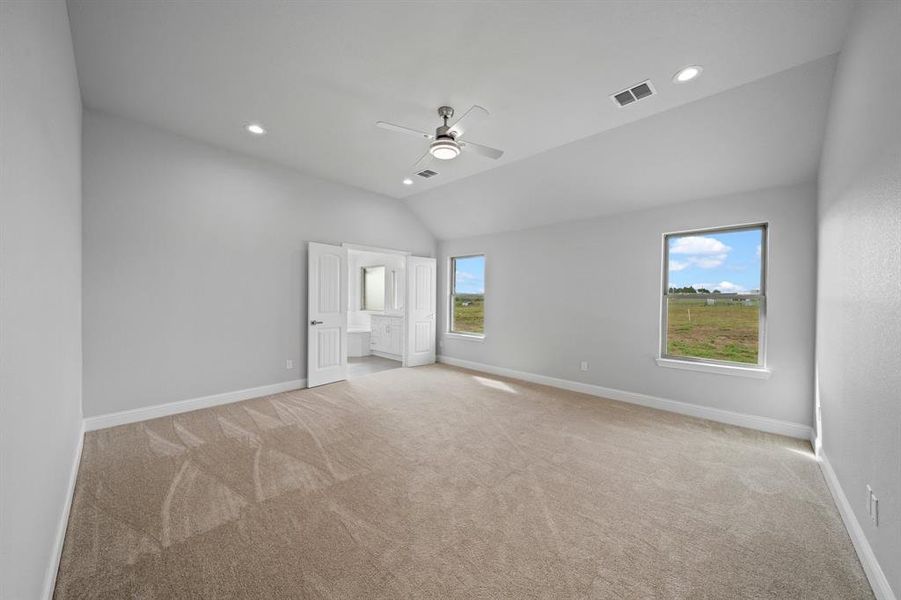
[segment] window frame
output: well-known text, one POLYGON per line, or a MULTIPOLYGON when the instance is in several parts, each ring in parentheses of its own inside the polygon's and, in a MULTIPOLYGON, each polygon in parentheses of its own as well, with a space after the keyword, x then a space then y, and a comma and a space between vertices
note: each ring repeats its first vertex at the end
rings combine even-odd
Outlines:
POLYGON ((373 265, 365 265, 360 267, 360 308, 361 312, 373 312, 378 313, 386 311, 388 306, 387 297, 387 267, 383 264, 377 264, 373 265), (366 279, 367 269, 376 269, 383 268, 383 277, 386 281, 383 285, 384 290, 383 295, 382 309, 373 309, 367 307, 366 298, 366 279))
POLYGON ((754 222, 752 223, 666 232, 662 236, 662 287, 660 313, 660 325, 657 364, 664 367, 681 368, 688 370, 713 372, 742 375, 754 377, 767 377, 769 373, 766 352, 767 277, 769 246, 769 222, 754 222), (711 235, 756 229, 761 231, 760 289, 758 294, 732 294, 728 298, 747 299, 757 299, 759 303, 758 342, 758 360, 757 364, 698 357, 671 355, 667 351, 668 313, 668 301, 670 296, 697 299, 721 299, 723 294, 669 294, 669 242, 671 238, 692 235, 711 235))
POLYGON ((481 257, 484 261, 483 278, 484 289, 483 294, 483 308, 487 294, 487 278, 488 264, 486 252, 472 252, 467 254, 453 255, 448 257, 448 278, 447 283, 448 287, 447 302, 447 326, 444 334, 449 337, 477 341, 481 341, 485 339, 485 335, 487 328, 487 320, 483 311, 483 328, 482 333, 462 332, 454 330, 454 302, 456 294, 455 284, 456 276, 456 260, 461 259, 481 257))

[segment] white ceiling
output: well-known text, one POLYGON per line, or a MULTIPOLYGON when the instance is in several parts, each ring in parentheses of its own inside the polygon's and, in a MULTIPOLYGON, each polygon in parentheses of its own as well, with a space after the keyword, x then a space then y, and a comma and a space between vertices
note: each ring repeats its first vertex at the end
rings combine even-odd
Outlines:
POLYGON ((811 181, 815 178, 820 157, 836 60, 833 55, 674 109, 412 197, 406 203, 440 239, 449 239, 616 213, 744 191, 811 181))
MULTIPOLYGON (((445 184, 494 168, 501 168, 541 152, 666 111, 837 52, 849 17, 851 3, 812 1, 776 2, 663 1, 659 2, 323 2, 221 1, 164 2, 69 0, 81 92, 88 107, 144 121, 195 138, 291 166, 308 173, 396 197, 457 188, 445 184), (507 150, 498 162, 468 154, 441 166, 439 177, 407 187, 400 183, 424 148, 423 141, 375 128, 375 121, 386 120, 428 130, 439 124, 434 110, 443 103, 462 110, 477 102, 493 115, 466 135, 472 140, 507 150), (625 109, 616 108, 607 95, 650 77, 660 94, 625 109), (702 78, 678 87, 669 81, 678 68, 695 62, 706 67, 702 78), (261 121, 271 132, 261 139, 247 135, 242 127, 248 121, 261 121)), ((437 196, 427 195, 417 209, 444 237, 460 230, 456 225, 443 227, 429 206, 437 196)), ((639 161, 647 160, 640 139, 625 140, 639 161)))

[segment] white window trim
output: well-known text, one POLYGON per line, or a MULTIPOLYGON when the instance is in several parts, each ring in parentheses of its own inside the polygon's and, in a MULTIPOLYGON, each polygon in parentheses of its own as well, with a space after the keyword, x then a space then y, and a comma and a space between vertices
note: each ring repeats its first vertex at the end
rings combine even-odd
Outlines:
POLYGON ((449 332, 444 332, 443 336, 446 338, 464 340, 474 342, 482 342, 486 339, 484 334, 470 334, 455 332, 451 332, 447 331, 449 332))
POLYGON ((718 226, 674 232, 665 232, 662 236, 662 246, 661 279, 662 283, 658 353, 655 359, 658 366, 691 371, 766 379, 770 378, 771 370, 767 364, 766 345, 766 334, 768 282, 768 263, 770 236, 769 223, 765 221, 719 227, 718 226), (760 363, 755 365, 736 362, 709 360, 693 357, 679 357, 666 354, 667 316, 667 293, 669 286, 669 256, 667 238, 671 236, 678 236, 690 234, 710 234, 732 230, 748 229, 762 226, 765 240, 761 246, 761 257, 760 302, 759 343, 758 349, 760 363))
POLYGON ((750 366, 744 367, 737 364, 720 364, 704 361, 679 360, 677 359, 657 357, 656 360, 657 366, 691 371, 712 373, 762 379, 769 379, 772 370, 766 367, 754 366, 750 366))
POLYGON ((452 330, 453 322, 453 304, 452 300, 454 296, 455 288, 453 279, 454 275, 454 260, 461 258, 468 258, 481 256, 485 260, 485 264, 483 272, 483 281, 485 288, 483 295, 487 300, 487 275, 488 267, 487 254, 484 252, 471 252, 463 254, 451 255, 447 256, 447 275, 446 282, 447 286, 446 303, 447 313, 446 324, 442 336, 452 339, 459 339, 469 341, 482 342, 485 338, 485 330, 487 330, 487 320, 483 313, 483 334, 457 332, 452 330))

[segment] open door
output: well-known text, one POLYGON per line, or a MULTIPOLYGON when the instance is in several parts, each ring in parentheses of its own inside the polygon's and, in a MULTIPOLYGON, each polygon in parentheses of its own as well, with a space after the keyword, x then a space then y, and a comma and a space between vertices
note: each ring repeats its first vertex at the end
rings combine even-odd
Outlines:
POLYGON ((406 347, 404 358, 404 366, 411 367, 434 363, 436 358, 436 259, 411 256, 407 256, 407 262, 406 347))
POLYGON ((339 246, 310 242, 308 246, 308 309, 307 332, 308 347, 307 386, 313 387, 346 379, 347 369, 347 305, 348 301, 347 284, 347 249, 339 246))

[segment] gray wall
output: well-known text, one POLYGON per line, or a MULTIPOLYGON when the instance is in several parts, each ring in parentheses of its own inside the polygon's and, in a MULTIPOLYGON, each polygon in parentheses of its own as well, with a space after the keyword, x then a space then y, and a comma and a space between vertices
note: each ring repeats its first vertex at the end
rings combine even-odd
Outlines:
MULTIPOLYGON (((815 271, 815 188, 810 184, 690 202, 625 214, 520 231, 442 242, 440 248, 439 298, 447 298, 447 257, 457 254, 486 252, 486 336, 483 343, 443 337, 439 353, 452 357, 712 407, 811 425, 813 408, 813 350, 815 271), (666 232, 764 221, 770 222, 770 259, 768 285, 768 363, 773 375, 767 380, 659 368, 654 360, 658 350, 661 291, 662 234, 666 232), (591 364, 586 373, 578 369, 583 359, 591 364)), ((446 331, 447 304, 441 301, 439 328, 446 331)))
POLYGON ((901 51, 901 2, 874 2, 859 3, 838 68, 819 180, 819 245, 817 333, 817 364, 822 427, 821 445, 896 595, 901 595, 901 111, 897 100, 901 95, 901 70, 897 64, 901 51), (875 528, 868 519, 865 500, 868 482, 880 501, 880 525, 875 528))
POLYGON ((90 416, 304 378, 306 370, 306 241, 347 242, 408 250, 421 255, 434 256, 435 239, 400 201, 306 176, 292 170, 209 146, 128 120, 87 112, 84 123, 84 412, 90 416), (294 359, 295 369, 286 370, 286 359, 294 359))
POLYGON ((63 1, 29 2, 0 2, 0 554, 0 598, 39 599, 55 557, 57 534, 69 500, 67 492, 81 429, 81 105, 66 7, 63 1))

